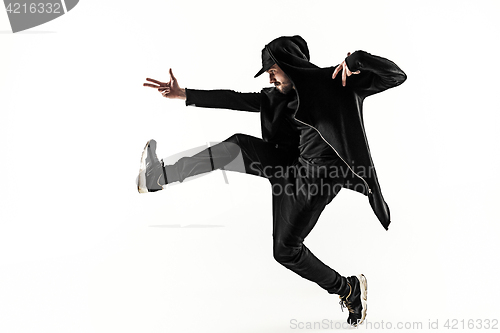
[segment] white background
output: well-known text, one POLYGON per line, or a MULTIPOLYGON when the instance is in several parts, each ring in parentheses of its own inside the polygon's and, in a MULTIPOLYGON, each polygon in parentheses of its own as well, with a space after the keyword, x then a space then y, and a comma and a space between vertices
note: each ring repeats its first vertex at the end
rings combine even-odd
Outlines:
POLYGON ((258 91, 269 84, 267 77, 252 78, 261 66, 260 53, 265 44, 278 36, 299 34, 308 42, 312 62, 322 67, 340 64, 347 52, 359 49, 394 60, 408 75, 408 80, 401 86, 365 100, 365 125, 381 186, 393 218, 389 231, 383 230, 363 195, 344 190, 327 208, 305 243, 318 257, 344 275, 366 274, 369 286, 368 322, 422 322, 424 328, 438 319, 440 327, 450 319, 499 319, 498 223, 499 173, 498 41, 500 5, 499 1, 152 1, 81 1, 73 10, 52 22, 12 35, 6 12, 0 9, 0 135, 1 153, 0 236, 0 332, 294 332, 290 320, 304 323, 327 320, 340 326, 348 315, 340 311, 337 298, 279 265, 272 257, 271 191, 267 180, 228 172, 229 185, 219 171, 158 193, 138 195, 135 183, 140 156, 147 139, 156 138, 160 158, 241 132, 260 137, 259 114, 185 107, 182 101, 166 100, 153 89, 141 87, 147 76, 166 81, 171 66, 181 86, 209 89, 228 88, 240 91, 258 91))

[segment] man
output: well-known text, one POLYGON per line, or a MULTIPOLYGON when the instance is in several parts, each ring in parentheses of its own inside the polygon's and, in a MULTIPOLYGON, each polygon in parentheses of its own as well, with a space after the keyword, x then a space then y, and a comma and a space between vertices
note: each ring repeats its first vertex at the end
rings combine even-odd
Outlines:
POLYGON ((343 186, 367 195, 374 212, 386 230, 390 222, 389 208, 383 199, 371 158, 363 125, 362 108, 364 98, 400 84, 406 80, 406 74, 391 61, 362 51, 356 51, 336 67, 320 68, 311 63, 307 43, 299 36, 276 38, 262 50, 262 69, 257 73, 256 77, 267 71, 274 88, 265 88, 259 93, 238 93, 226 90, 205 91, 180 88, 170 69, 170 82, 164 83, 150 79, 144 85, 158 89, 164 97, 185 99, 187 105, 222 108, 260 112, 263 140, 238 134, 194 156, 183 158, 173 165, 164 165, 155 155, 156 142, 152 139, 146 146, 142 157, 138 186, 140 193, 161 190, 164 184, 176 181, 182 181, 189 176, 221 168, 267 177, 272 184, 273 200, 273 244, 274 258, 281 264, 304 278, 314 282, 330 293, 339 295, 341 304, 349 310, 348 322, 355 327, 365 319, 366 311, 367 281, 363 274, 356 276, 344 277, 315 257, 303 243, 305 238, 315 225, 322 211, 343 186), (348 85, 346 79, 352 75, 348 85))

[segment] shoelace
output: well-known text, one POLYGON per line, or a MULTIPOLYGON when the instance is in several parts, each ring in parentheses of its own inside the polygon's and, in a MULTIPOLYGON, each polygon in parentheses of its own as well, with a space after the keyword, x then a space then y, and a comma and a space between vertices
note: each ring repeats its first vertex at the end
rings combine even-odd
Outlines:
POLYGON ((350 290, 348 295, 344 297, 340 296, 339 295, 340 300, 339 304, 340 304, 342 312, 344 308, 347 308, 350 313, 354 313, 354 311, 352 307, 351 308, 351 303, 347 300, 350 295, 351 295, 352 289, 350 284, 348 283, 350 290))

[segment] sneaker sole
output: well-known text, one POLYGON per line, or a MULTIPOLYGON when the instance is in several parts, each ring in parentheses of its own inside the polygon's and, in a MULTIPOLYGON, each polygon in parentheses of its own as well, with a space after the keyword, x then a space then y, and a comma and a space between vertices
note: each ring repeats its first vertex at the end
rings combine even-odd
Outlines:
POLYGON ((140 170, 139 173, 137 181, 138 191, 140 193, 148 193, 149 191, 146 186, 146 161, 147 149, 150 143, 150 141, 148 141, 145 147, 141 156, 140 170))
POLYGON ((367 281, 366 277, 362 274, 361 274, 356 277, 358 278, 360 285, 361 293, 362 313, 361 311, 362 316, 357 325, 355 326, 359 325, 365 320, 367 311, 367 281))

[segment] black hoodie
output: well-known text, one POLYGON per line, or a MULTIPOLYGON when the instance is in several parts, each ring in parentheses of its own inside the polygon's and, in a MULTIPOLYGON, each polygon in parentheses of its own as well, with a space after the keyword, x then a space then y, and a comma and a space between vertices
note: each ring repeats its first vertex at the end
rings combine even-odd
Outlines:
MULTIPOLYGON (((366 97, 401 84, 406 80, 406 75, 398 66, 391 61, 381 57, 375 56, 363 51, 356 51, 345 59, 350 70, 354 72, 359 70, 360 74, 350 76, 345 87, 342 86, 341 73, 332 81, 332 75, 336 67, 320 68, 309 61, 309 52, 306 42, 299 36, 281 37, 274 40, 265 47, 277 65, 284 71, 294 84, 298 97, 298 103, 294 116, 297 121, 314 128, 327 143, 349 167, 351 176, 344 186, 345 187, 367 195, 374 212, 385 229, 390 225, 390 213, 389 208, 383 198, 371 156, 363 122, 363 102, 366 97)), ((263 123, 263 137, 272 132, 272 123, 266 130, 263 123)))

